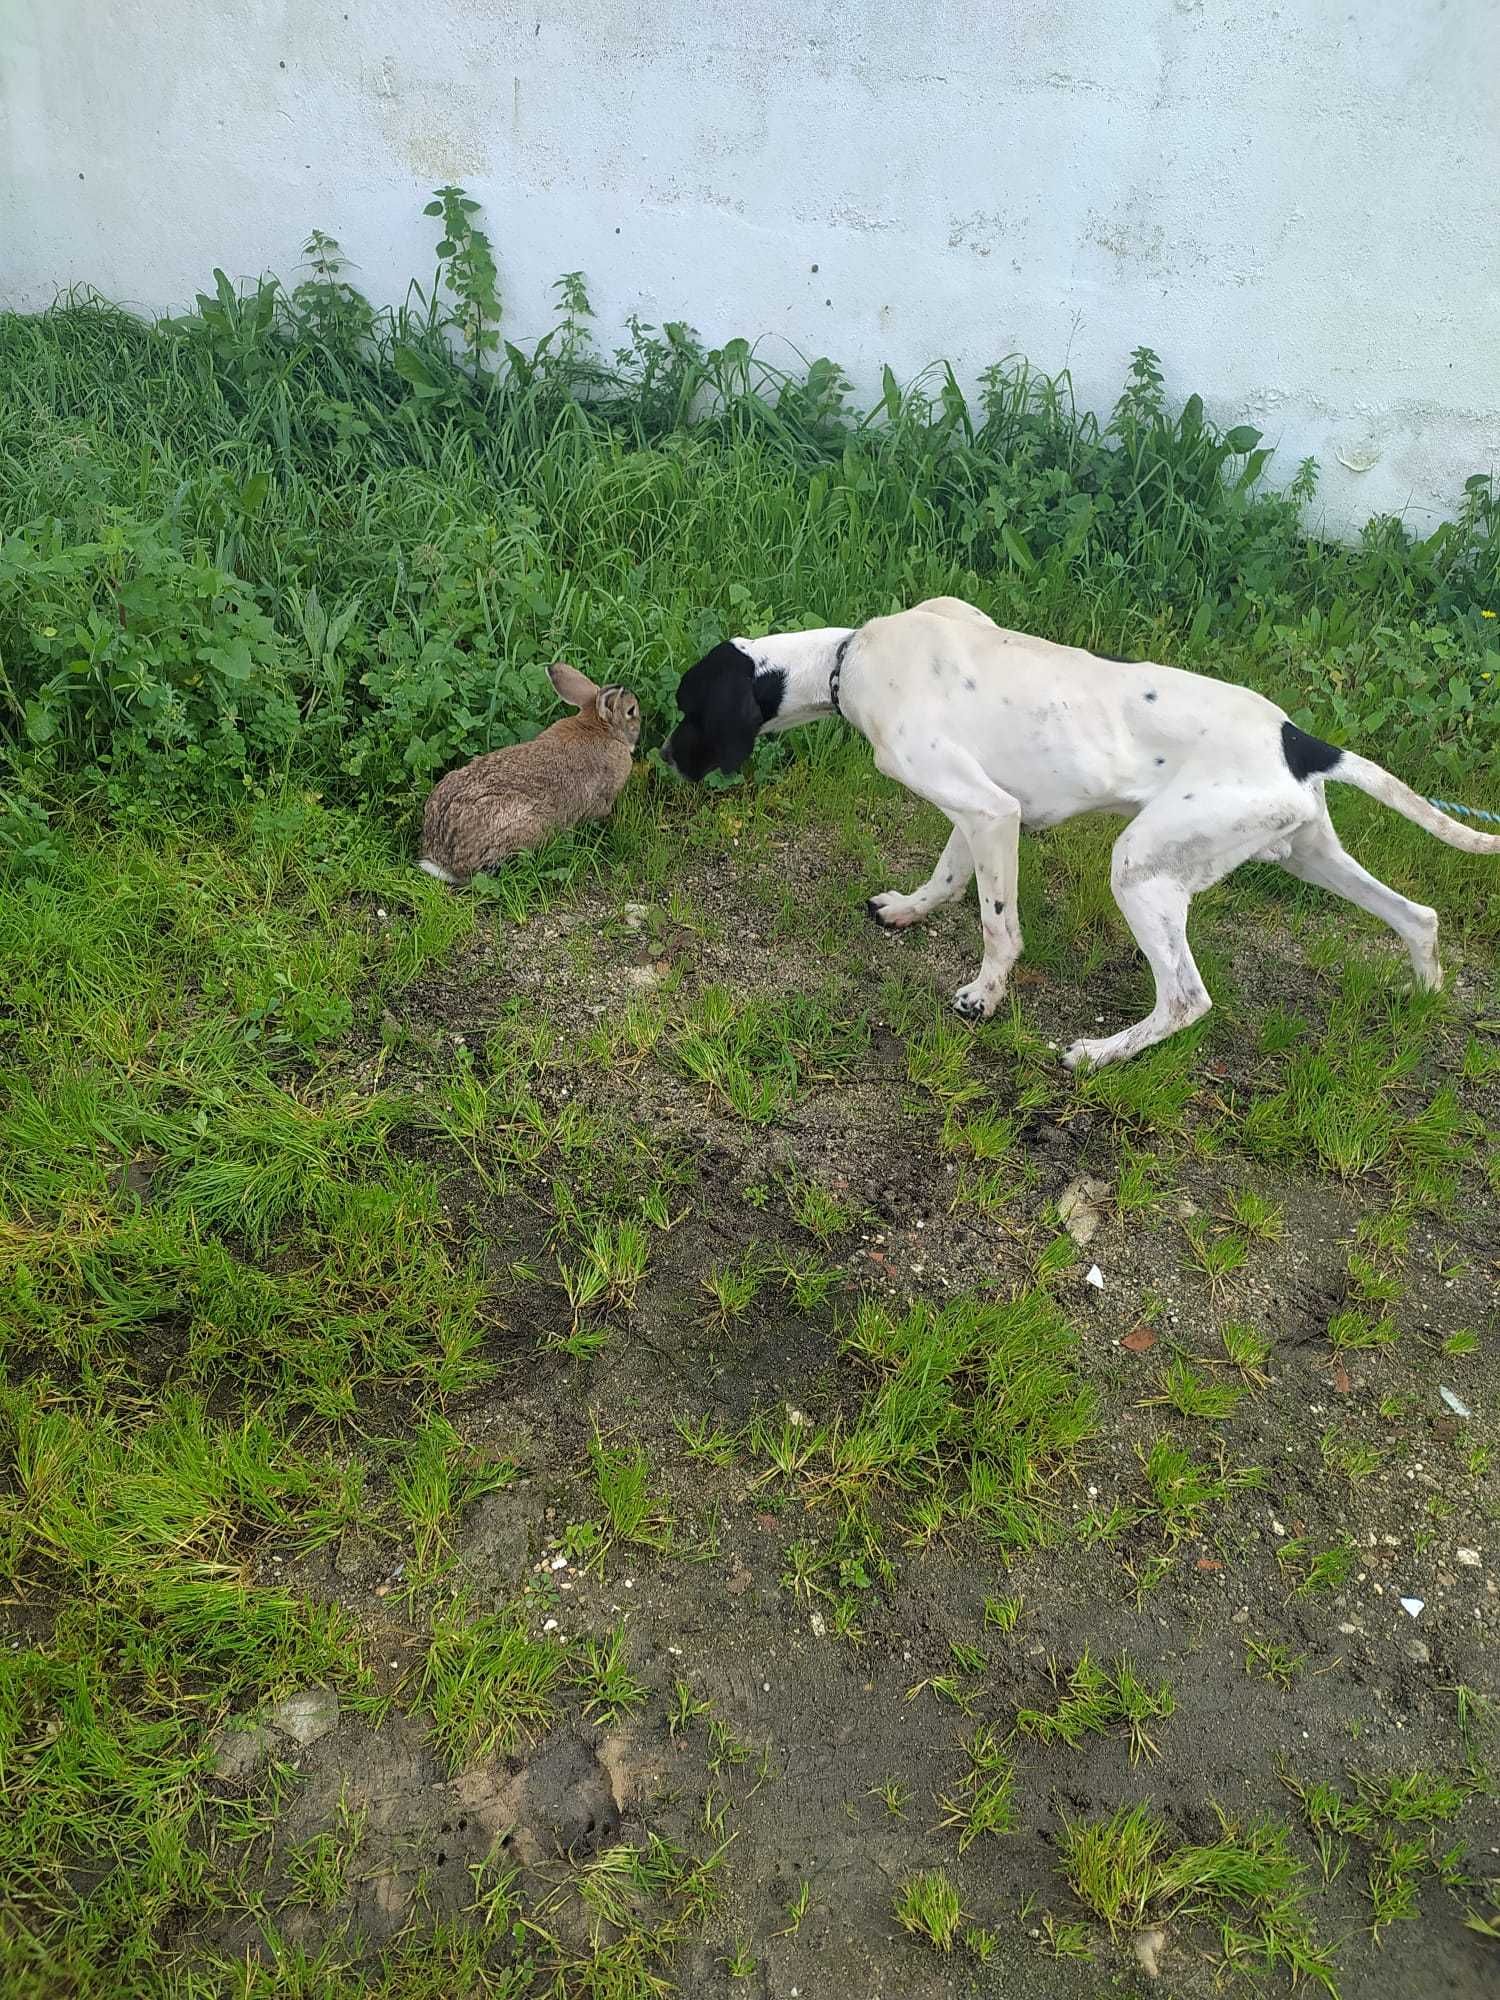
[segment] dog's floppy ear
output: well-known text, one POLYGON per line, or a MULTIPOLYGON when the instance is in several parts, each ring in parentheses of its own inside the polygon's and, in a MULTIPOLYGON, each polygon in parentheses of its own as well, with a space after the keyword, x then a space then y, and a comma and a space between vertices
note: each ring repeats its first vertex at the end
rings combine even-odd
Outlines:
POLYGON ((728 776, 738 772, 747 761, 766 719, 755 691, 754 662, 739 648, 726 640, 698 665, 702 688, 702 704, 699 725, 717 768, 728 776))
POLYGON ((600 693, 600 688, 584 674, 566 662, 558 661, 548 668, 549 677, 558 695, 566 702, 578 709, 583 709, 595 703, 600 693))

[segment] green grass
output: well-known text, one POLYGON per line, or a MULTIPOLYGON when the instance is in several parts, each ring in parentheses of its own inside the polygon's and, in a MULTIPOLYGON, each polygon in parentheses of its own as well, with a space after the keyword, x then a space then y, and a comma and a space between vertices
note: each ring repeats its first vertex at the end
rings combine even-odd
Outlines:
POLYGON ((1416 1921, 1424 1880, 1433 1876, 1459 1893, 1469 1887, 1461 1865, 1462 1847, 1442 1846, 1443 1832, 1461 1813, 1474 1788, 1474 1778, 1453 1776, 1419 1767, 1402 1771, 1350 1771, 1350 1793, 1325 1780, 1309 1784, 1286 1772, 1286 1782, 1297 1797, 1326 1879, 1340 1877, 1356 1854, 1362 1858, 1370 1930, 1376 1937, 1391 1924, 1416 1921))
POLYGON ((1232 1416, 1245 1392, 1243 1387, 1234 1383, 1210 1380, 1201 1375, 1185 1360, 1178 1358, 1170 1363, 1163 1377, 1161 1389, 1156 1396, 1144 1399, 1144 1406, 1166 1405, 1183 1416, 1213 1422, 1223 1421, 1232 1416))
POLYGON ((1088 1735, 1122 1728, 1128 1740, 1131 1761, 1156 1755, 1159 1749, 1149 1727, 1170 1717, 1176 1705, 1171 1688, 1165 1681, 1152 1688, 1128 1656, 1122 1654, 1111 1666, 1100 1666, 1086 1650, 1074 1667, 1065 1670, 1052 1661, 1049 1676, 1062 1698, 1050 1709, 1023 1707, 1016 1712, 1016 1728, 1044 1744, 1059 1743, 1075 1750, 1088 1735))
MULTIPOLYGON (((617 365, 592 352, 577 286, 550 347, 506 357, 472 213, 448 190, 436 301, 372 317, 323 243, 303 290, 214 291, 183 321, 150 329, 96 301, 0 321, 0 1588, 2 1988, 170 2000, 281 1995, 660 2000, 703 1937, 734 1978, 756 1977, 750 1944, 714 1923, 726 1873, 738 1922, 767 1891, 740 1833, 776 1753, 724 1669, 742 1656, 716 1601, 704 1660, 664 1657, 640 1606, 741 1554, 807 1650, 874 1679, 895 1632, 927 1634, 903 1723, 964 1715, 963 1766, 921 1767, 897 1736, 868 1814, 955 1857, 901 1884, 899 1927, 1011 1974, 1002 1882, 1012 1839, 1046 1811, 1077 1908, 1038 1918, 1041 1949, 1076 1960, 1142 1921, 1190 1924, 1223 1971, 1330 1981, 1286 1828, 1252 1820, 1185 1847, 1146 1806, 1074 1821, 1038 1803, 1052 1762, 1170 1753, 1191 1690, 1140 1642, 1107 1665, 1057 1633, 1052 1565, 1079 1563, 1078 1604, 1156 1584, 1261 1702, 1312 1674, 1275 1605, 1323 1617, 1356 1568, 1342 1522, 1409 1442, 1438 1351, 1477 1414, 1452 1453, 1427 1536, 1494 1459, 1477 1307, 1434 1331, 1427 1286, 1466 1280, 1461 1222, 1494 1201, 1492 1024, 1404 991, 1371 927, 1263 869, 1207 898, 1198 943, 1219 1007, 1209 1023, 1124 1069, 1067 1080, 1046 1045, 1057 1021, 1141 989, 1108 899, 1107 828, 1081 823, 1026 844, 1020 895, 1031 983, 977 1033, 947 1010, 958 911, 906 941, 856 937, 859 897, 910 874, 936 831, 833 726, 758 747, 748 783, 688 794, 645 759, 613 814, 453 896, 409 867, 422 792, 438 770, 549 720, 544 664, 561 653, 640 690, 657 740, 680 669, 719 636, 871 614, 951 590, 1028 631, 1245 680, 1336 741, 1359 740, 1423 789, 1499 803, 1496 508, 1477 488, 1458 527, 1420 541, 1386 521, 1350 550, 1308 539, 1250 443, 1165 406, 1153 357, 1138 354, 1112 428, 1074 409, 1066 382, 1008 366, 967 406, 942 374, 859 412, 831 364, 779 375, 743 351, 643 328, 617 365), (219 1730, 311 1687, 336 1690, 351 1732, 403 1710, 449 1775, 526 1755, 553 1730, 663 1740, 688 1774, 647 1793, 625 1841, 524 1884, 501 1849, 471 1863, 472 1908, 412 1908, 393 1943, 368 1950, 348 1931, 351 1892, 379 1861, 379 1818, 351 1785, 320 1824, 286 1826, 308 1784, 285 1743, 244 1785, 207 1775, 219 1730), (1271 1549, 1245 1549, 1264 1455, 1289 1521, 1302 1469, 1258 1449, 1282 1386, 1312 1354, 1372 1372, 1390 1449, 1326 1420, 1306 1429, 1307 1476, 1345 1511, 1271 1549), (1165 1342, 1121 1396, 1054 1211, 1065 1159, 1109 1188, 1107 1231, 1140 1247, 1157 1295, 1131 1302, 1114 1253, 1105 1303, 1165 1342), (1309 1190, 1343 1216, 1311 1348, 1282 1336, 1279 1288, 1309 1190), (1215 1627, 1194 1553, 1210 1546, 1262 1590, 1255 1637, 1215 1627), (1058 1650, 1046 1706, 995 1694, 1034 1638, 1058 1650), (921 1190, 927 1234, 873 1172, 877 1150, 921 1190), (1285 1003, 1253 998, 1244 958, 1289 964, 1285 1003), (617 962, 646 946, 668 969, 648 993, 617 962), (264 1940, 264 1956, 218 1955, 219 1919, 264 1940), (475 1527, 504 1536, 513 1505, 525 1545, 499 1565, 475 1527), (1165 1332, 1176 1279, 1208 1330, 1165 1332)), ((1493 1759, 1482 1696, 1462 1690, 1447 1761, 1303 1788, 1299 1840, 1388 1951, 1435 1887, 1493 1923, 1453 1853, 1493 1759)), ((1441 909, 1449 951, 1483 974, 1500 933, 1495 877, 1354 797, 1335 808, 1367 865, 1441 909)), ((768 1906, 786 1951, 817 1947, 805 1882, 785 1877, 768 1906)))
POLYGON ((1270 1820, 1239 1826, 1220 1811, 1221 1839, 1207 1845, 1170 1847, 1166 1823, 1145 1804, 1121 1809, 1105 1822, 1064 1819, 1060 1864, 1073 1893, 1116 1934, 1139 1929, 1148 1921, 1206 1922, 1216 1928, 1225 1970, 1283 1972, 1293 1980, 1307 1979, 1331 1994, 1337 1993, 1329 1950, 1317 1940, 1305 1907, 1309 1894, 1305 1868, 1292 1849, 1286 1825, 1270 1820))
POLYGON ((459 1598, 434 1620, 432 1636, 412 1692, 431 1716, 434 1740, 454 1770, 473 1759, 516 1747, 543 1730, 553 1718, 566 1663, 562 1647, 531 1633, 521 1613, 479 1614, 459 1598))
POLYGON ((602 1729, 609 1727, 641 1706, 647 1698, 649 1689, 631 1673, 625 1654, 624 1634, 616 1628, 603 1639, 588 1639, 583 1642, 580 1658, 573 1677, 576 1685, 584 1692, 583 1714, 602 1729))
MULTIPOLYGON (((1070 1099, 1012 1023, 954 1039, 930 990, 885 995, 922 1057, 916 1109, 935 1164, 991 1165, 1010 1177, 1001 1242, 1030 1280, 905 1301, 865 1291, 844 1263, 857 1194, 817 1166, 767 1174, 744 1235, 699 1252, 681 1221, 704 1203, 684 1151, 581 1080, 565 1031, 530 1005, 491 1009, 466 1052, 431 1034, 409 995, 469 949, 478 918, 392 867, 379 840, 317 800, 248 805, 216 834, 121 829, 5 885, 0 925, 15 962, 4 1126, 0 1423, 14 1472, 0 1555, 18 1597, 63 1606, 0 1675, 0 1740, 20 1806, 0 1854, 22 1885, 17 1964, 88 1969, 108 1961, 148 1991, 165 1914, 251 1894, 223 1857, 259 1854, 286 1805, 277 1773, 242 1801, 205 1801, 201 1756, 218 1721, 309 1685, 335 1686, 352 1713, 376 1715, 393 1690, 450 1770, 525 1751, 552 1727, 641 1728, 650 1698, 648 1660, 615 1629, 562 1644, 544 1623, 572 1605, 541 1587, 499 1605, 463 1553, 473 1503, 529 1474, 536 1441, 472 1421, 505 1405, 517 1306, 537 1328, 529 1365, 591 1370, 640 1340, 641 1306, 668 1270, 713 1349, 725 1328, 797 1325, 822 1358, 795 1418, 780 1400, 729 1418, 708 1369, 660 1457, 611 1406, 582 1434, 550 1540, 582 1564, 678 1562, 701 1531, 678 1504, 681 1468, 755 1482, 756 1501, 787 1508, 787 1599, 854 1648, 868 1648, 902 1579, 960 1549, 991 1578, 926 1681, 936 1715, 966 1715, 967 1762, 941 1782, 934 1817, 967 1868, 1000 1850, 1022 1819, 1030 1759, 1111 1734, 1131 1757, 1170 1747, 1172 1690, 1147 1658, 1056 1666, 1054 1700, 995 1721, 978 1619, 1008 1653, 1034 1617, 1032 1581, 997 1582, 1055 1537, 1100 1445, 1102 1381, 1070 1298, 1079 1273, 1023 1166, 1028 1118, 1069 1116, 1070 1099), (381 1601, 405 1624, 400 1660, 290 1571, 362 1547, 402 1585, 381 1601), (64 1893, 79 1852, 104 1846, 121 1858, 112 1895, 64 1893), (38 1749, 38 1717, 64 1721, 38 1749)), ((1098 1550, 1132 1562, 1231 1529, 1259 1477, 1243 1452, 1222 1452, 1274 1372, 1267 1334, 1222 1316, 1216 1334, 1165 1361, 1145 1400, 1166 1404, 1182 1436, 1145 1434, 1098 1550)), ((684 1080, 676 1034, 748 1018, 757 1062, 786 1063, 793 1108, 832 1103, 857 1073, 870 1028, 833 987, 727 1014, 712 985, 607 1039, 615 1088, 684 1080)), ((1379 1273, 1404 1242, 1389 1217, 1423 1213, 1411 1169, 1446 1157, 1468 1175, 1464 1120, 1443 1102, 1419 1146, 1398 1138, 1371 1182, 1370 1275, 1356 1268, 1323 1350, 1403 1364, 1379 1273)), ((1417 1796, 1307 1833, 1352 1857, 1333 1879, 1357 1886, 1366 1922, 1388 1938, 1453 1870, 1417 1796)), ((336 1925, 361 1862, 359 1804, 283 1856, 287 1894, 336 1925)), ((1108 1108, 1107 1146, 1153 1189, 1193 1169, 1201 1141, 1171 1129, 1141 1138, 1151 1092, 1108 1108)), ((668 1714, 719 1782, 751 1786, 762 1748, 683 1683, 668 1714)), ((689 1921, 663 1918, 657 1959, 536 1944, 569 1995, 639 1976, 663 1980, 689 1921)), ((1309 1598, 1349 1587, 1351 1548, 1315 1534, 1279 1545, 1271 1582, 1309 1598)), ((1209 1926, 1228 1965, 1291 1964, 1292 1943, 1215 1892, 1209 1926)), ((756 799, 761 839, 818 811, 817 773, 772 781, 756 799)), ((1269 1628, 1242 1662, 1276 1689, 1294 1685, 1306 1662, 1269 1628)), ((1277 1246, 1270 1214, 1245 1201, 1246 1157, 1235 1162, 1234 1229, 1257 1259, 1277 1246)), ((1320 1463, 1341 1480, 1369 1480, 1373 1447, 1325 1427, 1320 1463)), ((1411 1073, 1396 1132, 1408 1131, 1434 1094, 1411 1073)), ((1366 990, 1358 977, 1332 994, 1329 1037, 1366 990)), ((1048 1949, 1087 1949, 1088 1931, 1056 1917, 1048 1949)), ((394 1954, 388 1976, 405 2000, 426 1973, 394 1954)), ((911 1813, 910 1773, 891 1777, 884 1811, 911 1813)), ((1155 1880, 1147 1910, 1188 1908, 1185 1892, 1155 1880)), ((722 1794, 701 1822, 727 1840, 735 1806, 722 1794)), ((539 910, 579 892, 573 877, 539 891, 539 910)), ((319 1947, 329 1980, 355 1976, 331 1944, 319 1947)), ((1255 1096, 1219 1142, 1238 1153, 1255 1096)), ((706 809, 720 830, 745 818, 735 803, 706 809)), ((1471 1343, 1445 1335, 1451 1360, 1474 1366, 1471 1343)), ((465 1965, 457 1937, 434 1962, 465 1965)), ((1279 1093, 1274 1054, 1258 1086, 1279 1093)), ((1123 1203, 1146 1229, 1160 1211, 1123 1203)), ((595 868, 634 866, 601 849, 595 868)))
POLYGON ((1093 1428, 1094 1398, 1072 1368, 1075 1341, 1049 1295, 1039 1290, 1005 1305, 972 1298, 937 1307, 919 1303, 898 1317, 872 1298, 857 1306, 844 1333, 844 1348, 854 1366, 857 1399, 848 1412, 792 1441, 777 1465, 851 1505, 881 1494, 902 1494, 912 1528, 925 1538, 945 1517, 974 1522, 999 1542, 1024 1546, 1039 1538, 1049 1481, 1076 1453, 1093 1428))
POLYGON ((907 1880, 899 1890, 895 1902, 895 1915, 902 1928, 933 1947, 945 1952, 951 1951, 964 1918, 958 1890, 940 1868, 920 1872, 907 1880))
POLYGON ((412 1535, 417 1573, 423 1582, 434 1580, 452 1554, 451 1534, 466 1506, 475 1499, 509 1485, 517 1470, 510 1460, 491 1462, 466 1448, 446 1418, 432 1411, 401 1449, 391 1470, 393 1497, 401 1519, 412 1535))
POLYGON ((732 1265, 712 1270, 702 1279, 702 1285, 712 1302, 714 1320, 723 1330, 744 1317, 759 1294, 764 1280, 764 1272, 755 1258, 746 1253, 732 1265))
POLYGON ((1016 1772, 1013 1762, 991 1728, 980 1727, 967 1745, 969 1765, 954 1793, 937 1801, 943 1812, 942 1827, 957 1826, 959 1855, 981 1836, 1014 1834, 1022 1821, 1015 1799, 1016 1772))
POLYGON ((588 1448, 596 1495, 603 1508, 609 1540, 629 1545, 660 1547, 670 1535, 670 1521, 650 1489, 650 1467, 645 1451, 639 1447, 608 1445, 596 1430, 588 1448))
MULTIPOLYGON (((7 462, 7 545, 0 566, 0 648, 24 742, 8 825, 22 853, 46 845, 51 779, 117 783, 123 772, 172 795, 221 796, 288 773, 337 797, 389 800, 409 822, 413 788, 450 762, 530 728, 546 708, 542 667, 556 654, 609 663, 660 718, 679 665, 727 627, 770 629, 839 609, 853 618, 941 591, 985 598, 1005 623, 1284 684, 1297 712, 1334 733, 1375 732, 1447 790, 1494 772, 1492 608, 1500 587, 1496 506, 1487 482, 1472 482, 1459 523, 1420 541, 1385 519, 1352 551, 1305 537, 1298 516, 1315 474, 1305 466, 1284 498, 1262 481, 1269 459, 1250 426, 1216 432, 1195 397, 1179 415, 1166 409, 1156 357, 1139 349, 1110 425, 1076 409, 1067 383, 1014 363, 991 370, 972 405, 943 370, 858 412, 836 366, 782 374, 737 342, 708 354, 686 330, 642 330, 613 365, 591 347, 586 297, 576 274, 563 286, 563 322, 532 357, 489 346, 499 303, 441 214, 443 286, 422 288, 394 315, 371 312, 325 237, 300 287, 266 280, 243 302, 223 283, 188 317, 151 329, 96 301, 35 318, 0 315, 0 448, 7 462), (1296 655, 1327 660, 1312 706, 1296 655)), ((494 887, 513 918, 525 876, 508 871, 494 887)))
POLYGON ((1245 1670, 1247 1674, 1262 1678, 1283 1689, 1290 1689, 1308 1666, 1308 1655, 1297 1652, 1283 1642, 1264 1640, 1254 1635, 1247 1635, 1245 1642, 1245 1670))

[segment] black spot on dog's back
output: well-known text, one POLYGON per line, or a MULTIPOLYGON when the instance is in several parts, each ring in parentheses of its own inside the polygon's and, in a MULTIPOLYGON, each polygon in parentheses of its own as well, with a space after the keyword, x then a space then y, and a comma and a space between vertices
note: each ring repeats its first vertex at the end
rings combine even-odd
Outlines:
POLYGON ((1281 738, 1283 757, 1292 776, 1300 781, 1332 771, 1342 758, 1342 751, 1303 731, 1288 720, 1282 723, 1281 738))

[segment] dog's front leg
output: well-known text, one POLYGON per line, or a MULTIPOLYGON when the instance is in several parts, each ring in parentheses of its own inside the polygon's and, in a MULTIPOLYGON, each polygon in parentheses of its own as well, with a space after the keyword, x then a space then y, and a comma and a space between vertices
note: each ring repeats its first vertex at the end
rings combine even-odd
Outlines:
MULTIPOLYGON (((946 865, 962 839, 978 881, 984 938, 984 958, 978 975, 955 994, 955 1008, 970 1019, 989 1018, 1003 995, 1008 975, 1022 948, 1016 909, 1021 814, 1018 800, 995 784, 972 754, 957 743, 931 738, 920 755, 904 751, 897 739, 882 745, 875 754, 878 768, 942 810, 951 820, 955 830, 934 877, 911 901, 922 900, 948 871, 946 865)), ((880 920, 888 921, 883 897, 880 920)))
POLYGON ((921 921, 944 904, 962 899, 974 874, 974 866, 967 837, 956 824, 930 878, 910 895, 893 890, 870 897, 866 906, 870 915, 884 927, 892 929, 904 928, 921 921))

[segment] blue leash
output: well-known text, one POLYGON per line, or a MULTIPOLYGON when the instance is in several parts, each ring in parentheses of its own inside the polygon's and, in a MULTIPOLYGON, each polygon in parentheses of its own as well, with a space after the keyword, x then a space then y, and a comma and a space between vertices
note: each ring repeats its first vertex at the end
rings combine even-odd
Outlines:
POLYGON ((1500 824, 1500 813, 1472 807, 1436 798, 1428 798, 1427 803, 1449 815, 1472 818, 1500 824))

